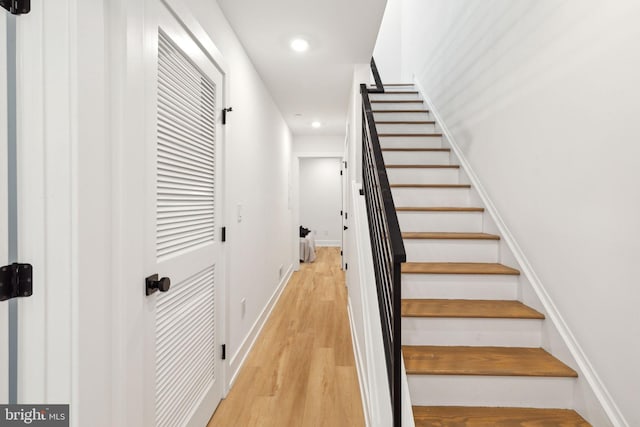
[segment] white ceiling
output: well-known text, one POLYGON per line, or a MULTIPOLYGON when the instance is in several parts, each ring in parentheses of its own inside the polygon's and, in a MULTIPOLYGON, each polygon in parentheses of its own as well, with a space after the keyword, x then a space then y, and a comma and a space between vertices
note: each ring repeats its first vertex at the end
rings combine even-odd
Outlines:
POLYGON ((294 135, 311 135, 315 134, 336 135, 344 134, 348 104, 353 72, 353 64, 369 62, 372 53, 385 6, 387 0, 218 0, 219 4, 274 98, 294 135), (296 53, 290 49, 289 42, 296 37, 303 37, 309 41, 310 47, 306 53, 296 53), (323 123, 320 129, 311 129, 311 123, 314 119, 323 123))

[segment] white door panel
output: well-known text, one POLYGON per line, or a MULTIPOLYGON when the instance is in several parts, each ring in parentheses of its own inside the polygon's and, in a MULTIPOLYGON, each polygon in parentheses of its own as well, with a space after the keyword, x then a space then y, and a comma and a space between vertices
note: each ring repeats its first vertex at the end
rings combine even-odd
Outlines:
POLYGON ((223 79, 221 72, 173 14, 159 1, 155 97, 151 111, 156 111, 157 126, 154 134, 149 136, 148 188, 148 229, 145 250, 148 255, 148 271, 171 279, 169 292, 155 292, 147 298, 147 321, 146 352, 153 365, 147 372, 147 425, 174 427, 179 426, 204 425, 214 411, 222 396, 222 363, 220 350, 222 269, 220 236, 221 188, 221 118, 223 79))

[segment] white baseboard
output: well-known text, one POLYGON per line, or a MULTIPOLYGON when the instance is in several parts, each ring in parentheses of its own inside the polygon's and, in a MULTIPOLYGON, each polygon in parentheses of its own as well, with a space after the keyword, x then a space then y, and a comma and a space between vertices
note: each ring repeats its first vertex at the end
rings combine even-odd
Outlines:
POLYGON ((230 360, 228 367, 230 373, 229 377, 230 379, 226 389, 230 390, 256 341, 279 299, 288 282, 293 272, 293 266, 291 264, 266 305, 252 326, 249 332, 236 352, 230 360))
POLYGON ((365 391, 367 388, 366 383, 366 375, 362 358, 362 352, 357 341, 355 333, 356 329, 352 315, 351 298, 348 296, 348 315, 350 324, 351 334, 357 372, 359 381, 358 382, 360 390, 363 409, 365 420, 365 427, 371 427, 370 413, 369 408, 369 400, 365 391))
POLYGON ((341 245, 341 241, 339 240, 316 240, 316 246, 319 247, 340 247, 341 245))
POLYGON ((443 134, 448 142, 482 201, 487 211, 494 221, 502 237, 518 263, 521 271, 527 278, 545 309, 548 318, 554 325, 577 364, 580 375, 584 377, 612 425, 616 427, 630 427, 588 359, 586 355, 550 297, 544 286, 512 234, 499 214, 495 206, 481 182, 439 114, 438 110, 431 100, 418 80, 414 77, 414 84, 428 105, 430 110, 441 129, 443 134))

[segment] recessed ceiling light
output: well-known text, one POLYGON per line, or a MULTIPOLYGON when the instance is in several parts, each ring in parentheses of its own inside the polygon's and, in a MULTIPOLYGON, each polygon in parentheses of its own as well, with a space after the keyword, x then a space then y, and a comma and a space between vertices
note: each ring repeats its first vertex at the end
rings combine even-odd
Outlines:
POLYGON ((315 121, 311 123, 311 126, 314 128, 320 128, 321 126, 321 122, 317 121, 315 121))
POLYGON ((308 50, 309 46, 309 44, 307 40, 300 38, 296 38, 291 41, 290 45, 291 49, 292 49, 297 52, 303 52, 308 50))

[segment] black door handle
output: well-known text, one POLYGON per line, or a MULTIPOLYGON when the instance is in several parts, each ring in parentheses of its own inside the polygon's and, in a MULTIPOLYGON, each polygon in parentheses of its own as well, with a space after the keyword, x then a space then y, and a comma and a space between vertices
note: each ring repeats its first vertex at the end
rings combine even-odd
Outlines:
POLYGON ((343 230, 345 231, 349 229, 348 228, 347 226, 343 226, 343 230))
POLYGON ((150 276, 145 279, 145 291, 147 296, 152 294, 159 290, 161 292, 167 292, 170 288, 171 282, 168 277, 163 277, 159 279, 158 273, 150 276))

